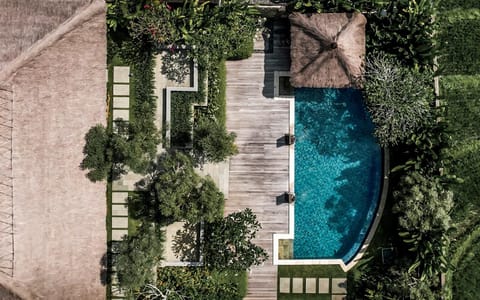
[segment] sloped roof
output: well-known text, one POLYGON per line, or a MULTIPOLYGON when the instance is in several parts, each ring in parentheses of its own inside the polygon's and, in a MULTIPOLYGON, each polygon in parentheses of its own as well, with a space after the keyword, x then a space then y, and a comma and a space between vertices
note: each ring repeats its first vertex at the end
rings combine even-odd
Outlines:
POLYGON ((366 19, 361 13, 341 13, 307 14, 294 13, 290 16, 291 28, 291 84, 295 87, 332 88, 358 87, 363 71, 365 51, 365 29, 366 19))

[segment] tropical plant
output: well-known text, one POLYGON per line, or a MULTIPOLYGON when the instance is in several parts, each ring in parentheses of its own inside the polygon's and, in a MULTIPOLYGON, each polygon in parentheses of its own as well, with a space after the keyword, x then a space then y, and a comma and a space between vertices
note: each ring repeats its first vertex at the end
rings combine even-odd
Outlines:
POLYGON ((230 214, 224 218, 211 223, 206 224, 204 236, 205 241, 203 246, 204 260, 205 265, 211 268, 238 270, 245 270, 249 268, 253 265, 258 265, 264 262, 268 257, 266 251, 252 242, 261 226, 257 220, 251 209, 248 208, 242 211, 230 214))
POLYGON ((289 10, 297 11, 305 13, 336 12, 368 12, 386 5, 389 1, 381 0, 293 0, 288 2, 289 10))
POLYGON ((220 124, 216 121, 202 116, 196 123, 195 122, 193 144, 193 155, 195 159, 199 164, 203 164, 207 162, 218 163, 224 161, 229 157, 238 153, 238 149, 234 143, 236 136, 234 132, 228 133, 225 127, 220 124))
POLYGON ((217 61, 227 58, 244 58, 249 56, 253 50, 253 40, 258 23, 256 10, 249 6, 249 2, 245 0, 231 0, 223 1, 221 6, 209 6, 207 1, 192 0, 194 1, 185 1, 181 7, 173 7, 165 2, 151 6, 147 9, 132 22, 132 36, 138 41, 147 41, 151 43, 158 49, 168 49, 174 52, 181 48, 201 65, 205 65, 210 61, 217 61))
POLYGON ((383 53, 379 53, 369 57, 367 61, 366 78, 364 85, 365 97, 367 107, 376 126, 375 134, 382 146, 394 146, 403 142, 415 132, 430 119, 430 108, 434 99, 432 73, 428 71, 422 71, 404 67, 394 60, 383 53))
POLYGON ((115 267, 120 286, 125 289, 130 294, 138 293, 146 284, 155 282, 155 268, 163 258, 163 252, 164 250, 163 243, 165 239, 164 232, 152 225, 146 223, 139 227, 135 235, 125 236, 121 242, 113 244, 112 248, 113 254, 113 266, 115 267))
POLYGON ((433 65, 433 57, 435 56, 433 35, 435 28, 434 24, 435 0, 392 0, 393 1, 382 1, 389 4, 380 6, 368 16, 367 33, 367 45, 369 52, 376 51, 386 51, 391 54, 404 63, 410 66, 418 65, 427 67, 433 65))
POLYGON ((240 299, 238 282, 231 281, 232 275, 240 277, 240 273, 228 270, 224 271, 216 270, 212 270, 202 267, 195 267, 191 268, 185 267, 163 267, 157 269, 157 281, 156 286, 150 285, 145 287, 142 293, 146 297, 140 299, 166 299, 164 298, 149 298, 153 296, 169 294, 167 299, 180 299, 184 300, 188 299, 205 300, 217 299, 234 300, 240 299))
POLYGON ((400 179, 399 188, 392 193, 396 202, 393 208, 393 212, 398 214, 399 218, 400 235, 406 244, 410 245, 409 250, 416 253, 416 259, 409 269, 409 273, 418 269, 421 275, 420 278, 425 279, 432 278, 449 267, 446 258, 449 242, 447 233, 451 226, 450 212, 453 207, 453 193, 443 187, 438 178, 433 178, 425 176, 419 172, 413 171, 404 176, 400 179))

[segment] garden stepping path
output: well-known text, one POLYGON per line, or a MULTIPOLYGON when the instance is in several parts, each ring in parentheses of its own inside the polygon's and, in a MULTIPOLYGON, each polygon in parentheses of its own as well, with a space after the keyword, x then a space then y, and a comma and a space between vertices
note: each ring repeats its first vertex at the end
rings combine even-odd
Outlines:
POLYGON ((296 294, 317 294, 331 295, 331 300, 337 300, 346 299, 347 289, 347 278, 316 278, 312 277, 306 278, 296 277, 292 278, 288 277, 280 277, 279 282, 279 293, 283 294, 287 294, 291 293, 296 294))

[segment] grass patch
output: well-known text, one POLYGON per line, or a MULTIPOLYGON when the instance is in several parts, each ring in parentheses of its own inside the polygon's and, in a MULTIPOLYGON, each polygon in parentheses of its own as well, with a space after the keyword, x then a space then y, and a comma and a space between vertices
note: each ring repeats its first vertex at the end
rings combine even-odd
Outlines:
POLYGON ((459 299, 470 300, 478 299, 478 285, 480 281, 480 274, 478 271, 480 268, 480 261, 476 258, 480 257, 480 237, 477 236, 476 240, 471 243, 470 247, 466 247, 462 254, 462 258, 453 274, 452 285, 453 299, 459 299))
POLYGON ((443 76, 440 81, 441 87, 441 95, 447 105, 447 109, 448 129, 454 138, 454 142, 458 143, 467 140, 478 139, 480 136, 480 125, 478 121, 480 118, 480 76, 443 76))
POLYGON ((478 73, 480 69, 480 49, 478 46, 480 43, 480 18, 470 19, 450 19, 445 16, 440 20, 440 29, 437 37, 442 54, 439 58, 439 63, 441 72, 446 75, 455 74, 473 75, 478 73))
POLYGON ((440 11, 449 10, 462 8, 463 9, 476 8, 480 8, 480 1, 476 0, 440 0, 438 4, 438 7, 440 11))

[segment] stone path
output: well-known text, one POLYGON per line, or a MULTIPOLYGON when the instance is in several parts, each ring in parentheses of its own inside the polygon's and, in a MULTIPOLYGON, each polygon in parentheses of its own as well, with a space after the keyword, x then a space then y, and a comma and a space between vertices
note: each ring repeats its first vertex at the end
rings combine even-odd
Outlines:
POLYGON ((288 277, 281 277, 279 283, 279 292, 283 294, 322 294, 331 295, 331 299, 334 300, 346 299, 347 289, 347 278, 317 278, 311 277, 307 278, 297 277, 292 278, 288 277))
POLYGON ((129 111, 130 81, 130 67, 126 66, 114 66, 113 75, 113 120, 120 119, 124 121, 129 121, 129 111))

